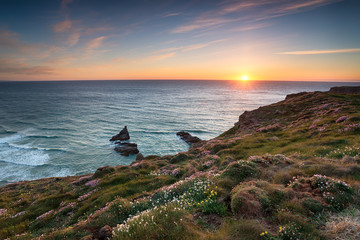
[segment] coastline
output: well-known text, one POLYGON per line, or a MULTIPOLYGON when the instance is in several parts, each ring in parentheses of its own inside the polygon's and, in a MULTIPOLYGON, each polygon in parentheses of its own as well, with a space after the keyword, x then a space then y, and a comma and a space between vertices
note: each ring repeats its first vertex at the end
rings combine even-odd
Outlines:
MULTIPOLYGON (((37 237, 41 239, 55 239, 60 236, 72 239, 102 239, 101 230, 107 225, 114 239, 127 236, 117 224, 123 224, 126 219, 131 229, 132 215, 149 213, 157 214, 153 207, 164 207, 165 211, 180 217, 174 221, 184 227, 180 233, 172 233, 187 238, 200 239, 210 233, 216 236, 227 236, 235 226, 248 224, 259 240, 261 234, 279 236, 284 232, 275 230, 279 227, 290 228, 300 236, 306 236, 310 234, 320 240, 322 232, 312 227, 314 214, 331 214, 351 208, 356 208, 360 183, 358 176, 360 150, 358 145, 360 126, 359 104, 360 100, 359 88, 348 88, 338 91, 303 93, 288 95, 285 100, 247 112, 243 113, 234 127, 213 139, 192 145, 188 151, 166 156, 146 156, 142 161, 135 161, 128 166, 101 167, 93 174, 87 174, 80 176, 58 177, 13 183, 0 188, 1 197, 0 208, 4 211, 0 217, 12 220, 8 223, 16 229, 11 231, 5 223, 1 227, 4 238, 21 234, 22 240, 37 237), (347 196, 332 203, 322 196, 322 188, 312 184, 320 179, 331 185, 333 179, 338 179, 343 188, 327 190, 334 199, 340 196, 347 196), (198 183, 204 193, 199 195, 200 202, 182 201, 187 188, 191 188, 198 183), (174 196, 180 203, 182 209, 175 213, 165 207, 175 203, 162 195, 168 188, 173 189, 177 189, 174 196), (110 211, 111 206, 120 205, 125 206, 136 206, 136 211, 130 207, 126 217, 117 212, 110 211), (199 219, 205 223, 209 228, 197 224, 199 219), (286 208, 291 203, 300 209, 286 208), (308 208, 304 202, 307 198, 311 203, 308 208), (153 202, 159 197, 163 204, 153 202), (187 220, 182 223, 177 222, 180 218, 187 220), (291 218, 295 214, 301 221, 291 218), (191 207, 181 205, 191 202, 191 207), (29 224, 29 228, 22 226, 25 222, 29 224), (270 218, 277 218, 276 222, 271 222, 270 218), (262 224, 253 223, 254 218, 262 224), (206 200, 210 205, 200 203, 206 200), (195 227, 188 227, 196 221, 195 227)), ((318 226, 325 231, 325 225, 318 226)))

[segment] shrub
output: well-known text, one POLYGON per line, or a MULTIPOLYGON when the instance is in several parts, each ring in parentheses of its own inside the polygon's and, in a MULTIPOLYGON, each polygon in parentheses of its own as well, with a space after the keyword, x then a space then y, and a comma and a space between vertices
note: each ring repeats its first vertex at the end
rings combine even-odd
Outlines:
POLYGON ((313 214, 317 214, 323 212, 324 210, 324 206, 319 202, 311 198, 308 198, 302 201, 302 206, 313 214))
POLYGON ((244 161, 240 160, 240 161, 229 164, 228 166, 222 174, 221 176, 224 177, 229 178, 237 183, 238 183, 249 177, 254 176, 256 175, 257 171, 256 164, 248 161, 244 161))
POLYGON ((265 191, 259 188, 254 186, 243 185, 239 185, 232 190, 231 201, 231 209, 234 214, 241 215, 251 217, 258 217, 262 215, 261 210, 263 206, 259 199, 264 199, 268 197, 265 191))
POLYGON ((301 231, 300 227, 294 224, 287 224, 289 225, 281 226, 279 228, 279 233, 278 235, 281 240, 287 240, 302 239, 306 239, 306 237, 301 231))
POLYGON ((129 239, 133 240, 140 239, 138 240, 149 239, 189 239, 195 237, 195 231, 189 228, 189 214, 182 208, 173 204, 168 204, 166 205, 142 212, 142 213, 131 218, 116 227, 113 232, 113 239, 117 240, 118 239, 124 240, 129 239))
POLYGON ((347 146, 343 148, 336 149, 330 152, 326 155, 326 157, 336 159, 340 159, 344 157, 345 156, 353 157, 358 158, 360 158, 360 149, 359 147, 347 146))
POLYGON ((309 184, 314 189, 318 189, 322 194, 322 196, 328 204, 330 204, 334 210, 342 210, 348 206, 348 205, 354 201, 353 194, 354 196, 354 191, 347 183, 331 178, 321 175, 316 174, 310 178, 306 178, 302 177, 300 178, 296 178, 289 184, 292 188, 296 188, 302 184, 309 184))

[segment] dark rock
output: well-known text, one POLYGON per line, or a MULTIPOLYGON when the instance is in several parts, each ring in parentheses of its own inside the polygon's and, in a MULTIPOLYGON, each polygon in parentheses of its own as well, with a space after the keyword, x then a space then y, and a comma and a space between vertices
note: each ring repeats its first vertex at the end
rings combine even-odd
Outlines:
POLYGON ((125 156, 129 156, 131 154, 135 154, 139 153, 139 150, 137 148, 137 144, 133 143, 119 143, 119 145, 113 149, 116 150, 114 151, 120 152, 121 155, 125 156))
POLYGON ((360 94, 360 86, 342 86, 340 87, 332 87, 329 92, 331 93, 342 94, 360 94))
POLYGON ((98 237, 99 240, 104 240, 108 239, 112 237, 112 228, 109 226, 107 225, 103 227, 99 230, 98 237))
POLYGON ((136 161, 140 161, 144 159, 144 156, 140 153, 139 152, 136 156, 136 160, 135 158, 136 161))
POLYGON ((129 140, 130 138, 129 131, 128 133, 127 126, 126 126, 119 132, 120 133, 116 135, 111 138, 110 141, 114 141, 118 140, 120 141, 129 140))
POLYGON ((189 144, 198 143, 198 142, 203 141, 201 139, 195 136, 193 136, 189 133, 184 131, 181 131, 175 134, 178 136, 180 136, 180 138, 184 141, 189 144))

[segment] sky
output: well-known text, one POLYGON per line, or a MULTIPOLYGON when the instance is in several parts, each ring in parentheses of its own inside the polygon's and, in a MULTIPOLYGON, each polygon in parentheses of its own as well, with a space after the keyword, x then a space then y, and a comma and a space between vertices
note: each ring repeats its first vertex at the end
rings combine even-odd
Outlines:
POLYGON ((90 80, 143 79, 195 79, 218 80, 239 80, 246 76, 251 80, 341 81, 360 81, 360 0, 151 0, 0 0, 0 80, 90 80))

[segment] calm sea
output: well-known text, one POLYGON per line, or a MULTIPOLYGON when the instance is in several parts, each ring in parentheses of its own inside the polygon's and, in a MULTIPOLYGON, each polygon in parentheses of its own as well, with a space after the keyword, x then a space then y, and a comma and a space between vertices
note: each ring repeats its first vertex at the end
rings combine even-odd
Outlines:
POLYGON ((242 112, 282 100, 288 94, 302 91, 327 90, 332 86, 347 85, 360 85, 360 83, 308 82, 246 82, 224 81, 70 81, 66 82, 0 82, 0 185, 12 182, 56 176, 63 176, 81 174, 92 172, 101 166, 110 165, 130 164, 135 156, 123 157, 113 150, 114 145, 108 140, 126 125, 130 131, 131 142, 136 142, 142 155, 159 155, 174 154, 188 149, 188 145, 177 138, 176 131, 187 131, 203 139, 212 139, 233 126, 242 112))

